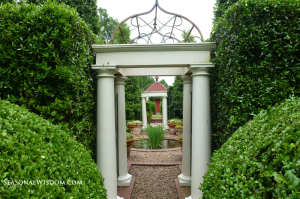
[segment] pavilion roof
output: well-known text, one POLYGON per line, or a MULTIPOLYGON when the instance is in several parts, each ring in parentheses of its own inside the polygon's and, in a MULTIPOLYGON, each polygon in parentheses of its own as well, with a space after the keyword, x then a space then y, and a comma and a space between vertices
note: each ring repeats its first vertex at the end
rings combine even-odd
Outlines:
POLYGON ((146 91, 146 92, 149 91, 167 91, 167 88, 159 82, 154 82, 146 91))

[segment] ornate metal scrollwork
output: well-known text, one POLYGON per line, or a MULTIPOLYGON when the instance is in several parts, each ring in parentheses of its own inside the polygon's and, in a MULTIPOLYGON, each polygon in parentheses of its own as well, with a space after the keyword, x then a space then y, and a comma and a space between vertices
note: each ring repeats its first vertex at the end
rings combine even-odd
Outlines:
POLYGON ((204 41, 202 34, 198 27, 189 19, 181 15, 175 13, 169 12, 161 8, 157 0, 156 0, 155 4, 152 9, 147 12, 142 13, 133 15, 127 18, 120 23, 115 29, 111 37, 111 43, 118 43, 122 41, 126 44, 137 44, 141 41, 148 44, 153 43, 152 38, 153 34, 158 34, 161 38, 161 43, 166 43, 170 40, 174 43, 184 43, 192 40, 195 42, 199 41, 200 42, 204 41), (129 38, 131 39, 126 38, 121 27, 124 23, 128 22, 128 20, 133 28, 130 30, 130 34, 133 35, 132 32, 136 31, 134 38, 129 38), (162 23, 158 18, 158 9, 164 13, 172 16, 166 23, 162 23), (155 10, 155 15, 153 19, 149 22, 148 22, 140 16, 143 16, 151 13, 155 10), (185 31, 179 28, 181 27, 185 19, 192 27, 189 30, 184 32, 185 31), (174 34, 174 31, 181 32, 180 36, 184 35, 184 38, 179 39, 178 34, 174 34), (144 27, 148 28, 148 33, 143 33, 141 28, 146 28, 144 27), (116 33, 119 29, 119 36, 116 36, 116 33), (197 34, 198 35, 193 35, 190 33, 194 30, 193 34, 197 34))

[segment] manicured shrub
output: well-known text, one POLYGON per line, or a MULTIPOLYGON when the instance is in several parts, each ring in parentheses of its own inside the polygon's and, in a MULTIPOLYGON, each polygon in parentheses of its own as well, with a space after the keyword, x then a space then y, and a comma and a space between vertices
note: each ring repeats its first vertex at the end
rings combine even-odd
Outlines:
POLYGON ((5 99, 24 107, 48 120, 53 123, 62 126, 64 130, 72 132, 72 136, 76 137, 78 141, 89 148, 95 132, 95 105, 93 95, 91 79, 89 73, 89 67, 93 58, 90 49, 90 45, 94 43, 95 36, 89 28, 81 19, 75 9, 65 5, 48 1, 39 6, 32 4, 21 4, 17 5, 7 4, 0 6, 0 72, 1 76, 0 81, 0 98, 5 99))
POLYGON ((104 180, 98 170, 97 166, 84 146, 80 144, 60 127, 55 125, 33 113, 31 113, 26 109, 10 103, 8 101, 0 100, 0 190, 1 198, 5 199, 12 198, 106 198, 106 191, 104 187, 104 180), (83 183, 80 185, 68 185, 75 181, 83 183), (58 181, 64 181, 66 185, 61 185, 58 181), (42 184, 37 185, 39 179, 42 184), (16 183, 23 184, 22 186, 14 184, 16 183), (50 187, 47 183, 54 184, 50 187), (30 184, 24 184, 26 182, 30 184))
MULTIPOLYGON (((53 0, 61 3, 63 3, 73 8, 75 8, 79 15, 86 23, 95 34, 99 34, 100 32, 100 20, 99 16, 97 12, 97 0, 79 0, 81 1, 75 0, 53 0)), ((27 3, 42 4, 48 1, 49 0, 25 0, 23 1, 27 3)))
POLYGON ((300 0, 280 0, 276 1, 268 0, 263 1, 255 0, 240 0, 227 9, 214 26, 211 36, 211 40, 217 43, 214 52, 213 61, 216 65, 211 71, 211 107, 213 148, 217 150, 230 136, 234 132, 248 121, 261 110, 265 109, 270 105, 272 106, 283 101, 292 95, 299 96, 300 92, 299 82, 300 84, 300 20, 300 0))
POLYGON ((204 176, 204 182, 200 185, 200 189, 204 194, 204 198, 244 198, 263 199, 267 198, 294 199, 299 198, 300 194, 300 98, 290 98, 280 105, 278 105, 261 112, 245 125, 239 128, 219 150, 215 151, 212 157, 208 172, 204 176))

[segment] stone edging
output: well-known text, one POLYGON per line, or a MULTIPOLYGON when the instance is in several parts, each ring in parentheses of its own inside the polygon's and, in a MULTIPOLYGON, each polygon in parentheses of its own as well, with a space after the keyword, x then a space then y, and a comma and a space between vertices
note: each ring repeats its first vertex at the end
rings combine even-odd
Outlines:
POLYGON ((175 147, 177 148, 163 149, 141 149, 131 148, 132 151, 147 152, 163 152, 172 151, 181 150, 181 147, 175 147))
POLYGON ((131 165, 129 166, 133 165, 148 166, 173 166, 180 165, 183 163, 181 162, 128 162, 128 165, 131 165))

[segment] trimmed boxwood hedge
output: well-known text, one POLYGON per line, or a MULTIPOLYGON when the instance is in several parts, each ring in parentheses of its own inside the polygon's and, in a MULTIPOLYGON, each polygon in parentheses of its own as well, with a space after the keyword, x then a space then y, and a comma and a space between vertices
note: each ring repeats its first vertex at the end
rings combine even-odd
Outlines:
MULTIPOLYGON (((215 64, 215 68, 211 70, 211 100, 212 132, 213 148, 217 150, 230 136, 234 132, 248 121, 252 119, 254 115, 267 108, 268 104, 272 106, 283 101, 292 95, 296 96, 300 96, 300 8, 300 0, 280 0, 276 1, 270 0, 240 0, 229 7, 224 13, 215 23, 211 35, 211 41, 217 42, 214 51, 213 61, 215 64)), ((231 5, 233 1, 225 1, 231 5)))
POLYGON ((9 103, 8 101, 0 100, 0 197, 3 198, 102 198, 106 198, 106 191, 104 187, 104 180, 96 165, 88 152, 83 145, 79 144, 75 139, 71 137, 59 127, 19 106, 9 103), (30 180, 54 180, 65 181, 66 185, 12 185, 11 181, 16 181, 20 183, 30 180), (68 185, 67 180, 82 181, 82 185, 68 185))
POLYGON ((0 6, 0 71, 1 76, 0 81, 0 98, 7 100, 24 107, 48 120, 53 123, 62 126, 64 130, 70 131, 76 139, 90 149, 90 143, 94 138, 96 126, 95 119, 95 102, 93 95, 92 80, 89 73, 90 64, 93 58, 90 49, 90 45, 94 43, 95 36, 89 28, 82 20, 74 8, 55 2, 48 1, 41 5, 27 4, 21 4, 17 5, 7 4, 0 6))
POLYGON ((245 125, 238 129, 219 150, 215 151, 212 157, 208 172, 204 176, 204 182, 200 186, 200 190, 204 192, 203 198, 238 198, 263 199, 267 198, 294 199, 298 199, 300 195, 300 102, 300 98, 296 97, 287 100, 283 103, 261 112, 245 125))

